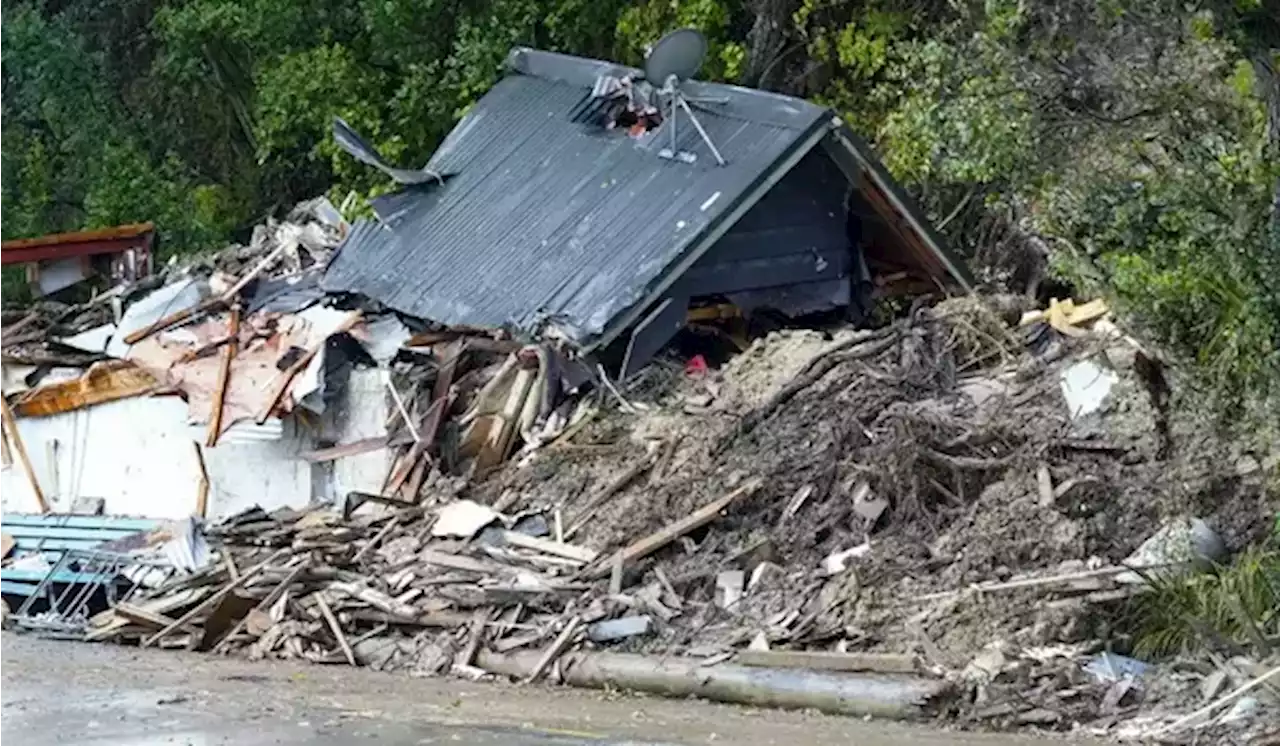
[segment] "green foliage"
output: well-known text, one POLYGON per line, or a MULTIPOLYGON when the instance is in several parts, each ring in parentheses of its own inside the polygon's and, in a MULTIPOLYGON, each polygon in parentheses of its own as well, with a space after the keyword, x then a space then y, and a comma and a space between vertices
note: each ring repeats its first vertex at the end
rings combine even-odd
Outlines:
POLYGON ((1245 551, 1231 564, 1207 573, 1153 575, 1150 580, 1151 591, 1136 598, 1129 611, 1135 638, 1134 651, 1139 657, 1152 659, 1205 649, 1215 650, 1252 649, 1263 655, 1280 632, 1280 547, 1274 537, 1270 546, 1256 547, 1245 551))
POLYGON ((902 178, 918 184, 1017 183, 1033 165, 1034 114, 1029 94, 1020 88, 1013 56, 979 35, 955 44, 939 41, 900 45, 897 58, 885 66, 884 80, 873 89, 871 99, 889 104, 877 134, 886 155, 886 165, 902 178))
POLYGON ((159 247, 159 259, 175 253, 184 253, 215 247, 224 241, 232 228, 228 216, 233 215, 226 189, 216 185, 196 184, 177 157, 170 156, 158 164, 153 163, 131 142, 107 144, 94 167, 84 200, 87 227, 104 227, 128 223, 151 221, 165 228, 159 247))
POLYGON ((347 48, 335 44, 311 48, 284 55, 261 68, 255 79, 254 131, 259 161, 272 173, 288 173, 306 184, 331 176, 342 182, 354 184, 369 179, 370 170, 339 151, 332 139, 324 136, 335 116, 339 116, 377 143, 386 157, 396 160, 403 155, 403 141, 393 133, 384 131, 381 105, 368 100, 364 92, 383 88, 382 75, 375 69, 360 65, 347 48))
POLYGON ((1261 104, 1253 95, 1253 70, 1225 59, 1209 69, 1184 116, 1199 118, 1192 133, 1169 132, 1165 142, 1119 138, 1098 158, 1083 159, 1095 168, 1068 171, 1040 196, 1042 228, 1071 248, 1056 255, 1056 269, 1090 293, 1108 294, 1158 340, 1199 365, 1208 389, 1221 403, 1237 404, 1246 399, 1262 399, 1279 391, 1276 373, 1280 365, 1280 298, 1276 291, 1275 256, 1270 250, 1269 214, 1280 172, 1280 163, 1269 156, 1261 104))
POLYGON ((394 162, 422 165, 456 121, 498 79, 510 48, 525 45, 640 64, 647 46, 674 27, 691 26, 705 32, 712 48, 702 78, 735 82, 747 73, 829 105, 879 147, 887 166, 916 194, 962 252, 985 258, 1014 250, 991 236, 1021 236, 1053 249, 1052 267, 1088 294, 1106 294, 1166 347, 1193 362, 1225 402, 1275 393, 1280 330, 1280 216, 1273 208, 1280 185, 1279 0, 1085 0, 1073 3, 1032 3, 1025 0, 784 0, 767 4, 728 0, 506 0, 457 4, 438 0, 121 0, 112 4, 75 0, 54 4, 2 0, 4 145, 0 150, 6 238, 145 218, 158 222, 165 250, 184 251, 223 241, 273 210, 318 193, 371 195, 391 188, 385 179, 337 150, 330 135, 331 117, 342 116, 394 162))
POLYGON ((616 28, 622 61, 639 66, 644 59, 646 48, 669 30, 684 27, 695 28, 705 34, 709 42, 708 58, 700 76, 706 80, 735 81, 742 74, 745 57, 745 48, 741 41, 741 32, 732 26, 731 21, 740 8, 723 0, 645 0, 624 9, 618 18, 616 28))

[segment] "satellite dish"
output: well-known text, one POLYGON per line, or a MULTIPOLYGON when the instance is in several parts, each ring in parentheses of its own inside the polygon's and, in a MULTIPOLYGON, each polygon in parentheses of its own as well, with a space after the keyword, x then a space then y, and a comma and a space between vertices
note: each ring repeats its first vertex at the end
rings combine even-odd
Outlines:
POLYGON ((673 75, 679 82, 692 77, 699 71, 708 51, 708 41, 699 31, 686 28, 669 32, 653 45, 646 56, 644 66, 645 78, 654 85, 662 88, 673 75))
POLYGON ((645 59, 644 71, 646 81, 659 88, 658 95, 667 97, 667 109, 664 113, 664 121, 670 134, 670 146, 659 151, 658 156, 691 163, 697 158, 694 154, 678 150, 677 121, 678 112, 683 111, 720 166, 725 166, 726 162, 691 107, 689 103, 727 103, 724 99, 692 98, 685 96, 681 83, 698 73, 708 50, 708 42, 701 33, 693 29, 680 29, 668 33, 651 47, 645 59))

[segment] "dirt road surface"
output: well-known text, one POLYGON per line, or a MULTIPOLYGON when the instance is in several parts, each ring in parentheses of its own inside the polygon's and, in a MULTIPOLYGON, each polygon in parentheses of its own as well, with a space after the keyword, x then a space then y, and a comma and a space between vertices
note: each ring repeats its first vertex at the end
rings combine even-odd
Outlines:
POLYGON ((1045 741, 1044 737, 987 735, 792 712, 763 711, 694 701, 681 701, 553 687, 467 682, 451 678, 418 679, 357 669, 271 662, 254 663, 214 656, 54 641, 4 633, 0 672, 3 705, 0 732, 6 742, 28 746, 67 744, 103 746, 332 745, 374 741, 387 744, 461 743, 482 746, 558 746, 642 744, 855 744, 859 746, 939 745, 974 746, 1027 746, 1045 741))

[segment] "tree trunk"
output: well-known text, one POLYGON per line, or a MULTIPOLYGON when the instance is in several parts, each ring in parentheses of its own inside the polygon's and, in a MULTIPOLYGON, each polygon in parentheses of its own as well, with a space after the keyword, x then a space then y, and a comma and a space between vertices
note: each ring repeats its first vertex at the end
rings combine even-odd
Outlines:
POLYGON ((788 89, 786 58, 795 52, 789 48, 793 15, 800 5, 799 0, 747 0, 746 7, 754 14, 754 22, 747 36, 748 46, 742 81, 747 86, 787 93, 796 93, 788 89))
MULTIPOLYGON (((1259 93, 1266 108, 1267 119, 1266 128, 1266 156, 1273 164, 1280 165, 1280 70, 1277 65, 1277 53, 1263 46, 1250 56, 1259 93)), ((1270 305, 1274 311, 1280 312, 1280 172, 1272 188, 1272 200, 1269 224, 1268 252, 1262 259, 1263 287, 1270 288, 1270 305)))

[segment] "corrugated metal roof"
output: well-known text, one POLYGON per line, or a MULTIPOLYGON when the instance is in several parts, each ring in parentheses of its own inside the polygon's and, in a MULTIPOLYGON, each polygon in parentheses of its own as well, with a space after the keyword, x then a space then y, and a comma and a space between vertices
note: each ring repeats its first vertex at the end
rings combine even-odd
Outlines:
POLYGON ((394 213, 387 222, 367 221, 356 226, 330 265, 322 284, 327 291, 362 293, 406 314, 449 324, 512 327, 533 333, 550 320, 577 342, 586 343, 600 335, 613 319, 644 299, 674 271, 677 261, 742 207, 743 199, 834 124, 830 111, 798 99, 731 86, 691 83, 690 97, 717 96, 728 101, 699 107, 699 118, 728 163, 719 167, 685 116, 677 118, 678 148, 698 155, 695 164, 666 160, 656 153, 670 144, 670 121, 638 139, 582 120, 597 73, 634 73, 616 65, 520 49, 511 58, 516 72, 499 82, 460 122, 426 166, 436 172, 457 174, 442 185, 426 183, 412 200, 403 193, 380 205, 394 213))

